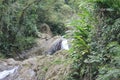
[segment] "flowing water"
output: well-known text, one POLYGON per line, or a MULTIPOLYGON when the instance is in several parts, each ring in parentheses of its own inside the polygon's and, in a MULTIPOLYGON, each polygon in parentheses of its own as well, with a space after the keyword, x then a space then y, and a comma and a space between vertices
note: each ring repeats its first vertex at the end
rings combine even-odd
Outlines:
POLYGON ((9 70, 5 70, 1 72, 0 73, 0 80, 3 79, 8 76, 14 73, 18 68, 18 66, 14 67, 14 68, 9 70))
POLYGON ((64 39, 62 40, 61 49, 69 50, 68 42, 67 39, 64 39))

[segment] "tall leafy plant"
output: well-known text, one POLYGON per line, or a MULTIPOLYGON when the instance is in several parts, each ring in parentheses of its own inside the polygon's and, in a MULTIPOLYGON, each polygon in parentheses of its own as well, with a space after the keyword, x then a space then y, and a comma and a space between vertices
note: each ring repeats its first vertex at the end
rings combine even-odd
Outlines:
POLYGON ((73 80, 82 80, 86 78, 92 79, 90 78, 92 77, 91 74, 92 72, 90 70, 91 64, 84 61, 88 58, 88 54, 89 55, 91 51, 89 50, 91 49, 89 44, 90 42, 90 35, 91 29, 95 26, 93 25, 94 21, 93 13, 94 7, 93 9, 94 4, 92 4, 88 1, 84 1, 82 0, 78 3, 82 3, 79 6, 79 17, 80 17, 79 19, 72 22, 72 25, 75 26, 76 29, 75 29, 73 37, 74 38, 73 43, 72 53, 71 55, 74 61, 73 66, 73 70, 74 68, 72 75, 71 73, 71 77, 68 79, 73 80))
POLYGON ((74 60, 73 69, 75 69, 72 74, 70 78, 71 80, 75 79, 76 80, 114 80, 119 80, 120 78, 120 68, 118 67, 119 65, 119 57, 120 59, 119 52, 119 45, 120 47, 119 40, 119 30, 120 26, 119 21, 120 16, 118 15, 120 14, 119 9, 120 6, 119 5, 120 1, 119 0, 113 1, 115 0, 109 1, 111 0, 91 0, 83 1, 81 0, 80 7, 80 20, 78 21, 76 21, 79 26, 77 28, 74 33, 73 51, 72 54, 74 60), (86 28, 89 26, 91 27, 90 30, 86 28), (84 33, 87 33, 87 36, 88 37, 84 36, 84 33), (87 44, 82 44, 85 43, 87 44), (94 17, 93 15, 94 13, 94 17), (88 26, 85 26, 86 25, 88 26), (87 29, 87 32, 86 31, 87 29))

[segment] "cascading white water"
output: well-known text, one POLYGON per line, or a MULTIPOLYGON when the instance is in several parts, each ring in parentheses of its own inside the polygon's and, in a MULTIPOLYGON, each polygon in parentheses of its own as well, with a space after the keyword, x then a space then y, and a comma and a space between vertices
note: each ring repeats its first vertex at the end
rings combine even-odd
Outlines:
POLYGON ((67 39, 63 39, 61 45, 61 49, 69 50, 68 42, 67 39))
POLYGON ((18 66, 14 67, 13 69, 9 70, 5 70, 1 72, 0 73, 0 80, 3 79, 9 75, 14 73, 18 68, 18 66))

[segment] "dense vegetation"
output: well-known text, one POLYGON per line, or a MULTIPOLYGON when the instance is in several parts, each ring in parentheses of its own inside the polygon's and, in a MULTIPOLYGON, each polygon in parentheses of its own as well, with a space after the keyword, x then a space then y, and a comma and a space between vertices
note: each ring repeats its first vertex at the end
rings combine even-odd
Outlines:
POLYGON ((63 1, 61 0, 58 1, 54 0, 26 0, 28 1, 22 0, 0 0, 0 50, 1 56, 9 57, 13 57, 15 56, 22 51, 28 49, 32 47, 34 43, 34 39, 38 36, 37 35, 40 30, 39 30, 41 26, 40 25, 44 23, 48 24, 53 32, 55 34, 53 35, 60 34, 58 35, 63 35, 65 31, 65 19, 69 17, 72 12, 71 8, 63 1), (66 12, 67 11, 70 13, 66 14, 66 12))
POLYGON ((56 34, 63 35, 65 32, 65 24, 72 23, 68 25, 74 26, 75 29, 71 37, 74 39, 73 42, 70 55, 73 62, 71 74, 69 74, 69 76, 68 80, 119 80, 120 78, 120 0, 0 0, 0 57, 14 57, 18 55, 21 51, 31 48, 34 44, 34 40, 38 37, 38 33, 40 33, 41 26, 40 25, 44 23, 48 24, 50 27, 54 35, 58 35, 56 34), (78 14, 78 16, 75 15, 78 14))
POLYGON ((85 0, 87 1, 81 0, 80 3, 79 7, 80 11, 79 15, 81 19, 76 21, 72 24, 76 26, 76 29, 73 36, 75 40, 73 42, 74 46, 72 50, 72 58, 74 59, 73 68, 73 72, 72 72, 70 77, 69 80, 119 80, 120 78, 120 0, 85 0))

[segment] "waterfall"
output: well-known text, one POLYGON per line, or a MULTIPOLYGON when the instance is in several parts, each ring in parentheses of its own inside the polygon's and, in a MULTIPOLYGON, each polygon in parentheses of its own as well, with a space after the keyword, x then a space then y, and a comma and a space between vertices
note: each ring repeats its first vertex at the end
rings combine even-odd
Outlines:
POLYGON ((3 79, 11 74, 13 74, 18 68, 18 66, 14 67, 13 69, 9 70, 5 70, 1 72, 0 73, 0 79, 3 79))
POLYGON ((69 50, 68 42, 67 39, 63 38, 64 37, 60 37, 56 39, 51 43, 50 42, 51 45, 47 51, 46 52, 46 53, 51 55, 52 54, 53 54, 57 51, 62 49, 67 50, 69 50))
POLYGON ((61 45, 61 49, 69 50, 68 42, 67 39, 63 39, 61 45))

